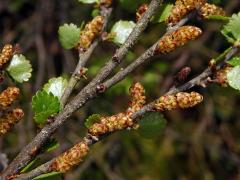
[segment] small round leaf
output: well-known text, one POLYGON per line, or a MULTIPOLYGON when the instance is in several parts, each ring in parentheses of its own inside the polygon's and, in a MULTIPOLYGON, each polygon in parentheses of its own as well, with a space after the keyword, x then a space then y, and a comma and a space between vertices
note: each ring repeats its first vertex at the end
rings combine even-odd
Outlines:
POLYGON ((51 92, 52 94, 60 99, 68 83, 68 82, 65 78, 61 77, 57 77, 59 78, 53 78, 49 79, 48 83, 45 84, 43 89, 47 92, 49 93, 51 92))
POLYGON ((80 28, 78 28, 75 24, 71 23, 72 24, 65 24, 59 27, 58 33, 59 35, 59 40, 63 48, 68 49, 70 49, 74 47, 78 44, 80 37, 80 28))
POLYGON ((60 111, 60 102, 58 98, 59 97, 54 96, 51 92, 49 93, 43 90, 44 91, 38 91, 34 97, 33 95, 32 102, 32 106, 34 114, 34 118, 37 124, 44 124, 49 116, 54 115, 60 111))
POLYGON ((133 29, 136 25, 133 21, 123 21, 121 20, 116 23, 115 24, 112 28, 111 30, 111 34, 114 34, 113 42, 117 44, 121 44, 120 45, 124 43, 132 31, 133 29))
POLYGON ((158 112, 151 112, 144 115, 144 117, 140 120, 139 124, 140 126, 138 130, 139 134, 143 137, 148 138, 152 138, 154 137, 162 134, 166 126, 167 122, 164 118, 162 114, 158 112))
POLYGON ((8 67, 7 66, 7 70, 11 77, 18 82, 22 83, 24 81, 28 81, 31 76, 32 68, 32 67, 29 60, 27 60, 25 56, 21 54, 17 55, 14 55, 8 67))

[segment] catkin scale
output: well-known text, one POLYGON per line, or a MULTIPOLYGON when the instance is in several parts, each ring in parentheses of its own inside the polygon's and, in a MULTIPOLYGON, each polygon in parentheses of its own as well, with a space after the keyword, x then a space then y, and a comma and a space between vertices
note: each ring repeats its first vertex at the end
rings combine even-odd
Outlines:
POLYGON ((172 51, 176 49, 177 47, 185 45, 188 41, 193 40, 200 36, 202 33, 201 29, 197 27, 191 26, 183 26, 171 33, 166 35, 159 41, 157 46, 155 50, 155 54, 167 53, 172 51))
POLYGON ((170 16, 166 19, 167 24, 172 24, 174 25, 179 22, 182 18, 195 9, 198 9, 205 4, 205 0, 177 0, 175 3, 174 7, 172 8, 170 16))
POLYGON ((17 108, 3 115, 0 119, 0 135, 4 135, 5 134, 17 123, 23 118, 24 114, 23 110, 18 108, 17 108))
POLYGON ((209 18, 207 17, 215 15, 218 16, 216 15, 226 16, 226 14, 224 10, 222 10, 224 9, 213 4, 206 3, 199 9, 198 14, 203 18, 209 18))
POLYGON ((97 16, 90 22, 89 22, 81 32, 80 36, 80 40, 78 46, 80 48, 87 49, 95 38, 101 33, 103 26, 104 22, 104 18, 101 16, 97 16))
POLYGON ((79 164, 88 153, 89 149, 88 144, 84 142, 80 142, 67 151, 65 152, 54 160, 50 167, 51 171, 55 171, 64 173, 68 171, 74 167, 75 166, 79 164))
POLYGON ((148 4, 145 4, 145 3, 141 5, 138 9, 136 13, 136 21, 138 22, 142 17, 147 10, 148 8, 148 4))
POLYGON ((0 66, 2 66, 7 63, 10 59, 12 57, 13 53, 14 49, 13 51, 13 46, 9 44, 6 44, 3 48, 1 53, 0 56, 0 66))
POLYGON ((20 92, 19 88, 15 87, 8 87, 7 89, 3 91, 0 95, 0 106, 5 107, 6 107, 10 105, 15 101, 18 96, 20 92))
POLYGON ((155 109, 158 111, 168 111, 173 110, 178 108, 182 108, 183 109, 192 107, 202 102, 203 100, 203 96, 196 92, 187 93, 185 92, 181 92, 176 94, 170 95, 166 95, 161 97, 156 101, 155 105, 155 109))

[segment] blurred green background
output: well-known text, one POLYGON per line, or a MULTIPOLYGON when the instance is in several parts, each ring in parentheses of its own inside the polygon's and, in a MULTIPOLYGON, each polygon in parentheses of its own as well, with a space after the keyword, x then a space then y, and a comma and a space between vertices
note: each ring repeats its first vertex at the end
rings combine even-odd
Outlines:
MULTIPOLYGON (((92 147, 91 152, 81 166, 62 177, 67 180, 84 179, 110 179, 117 180, 128 179, 153 180, 157 179, 166 180, 192 180, 211 180, 240 179, 240 99, 237 91, 230 88, 225 88, 211 84, 206 88, 197 88, 193 89, 204 95, 204 102, 195 108, 173 111, 163 114, 167 121, 167 127, 164 133, 150 139, 146 139, 133 131, 118 132, 92 147)), ((64 50, 58 40, 58 27, 64 23, 74 23, 79 25, 83 22, 88 22, 92 17, 94 5, 84 5, 75 0, 0 0, 0 45, 7 43, 19 43, 23 52, 31 62, 33 66, 33 76, 29 83, 17 84, 22 90, 21 98, 18 103, 25 111, 25 119, 21 122, 9 133, 5 137, 0 139, 0 153, 5 154, 10 162, 24 146, 39 132, 32 118, 31 98, 50 78, 62 75, 68 76, 74 71, 78 58, 77 52, 64 50)), ((148 102, 163 94, 173 85, 173 76, 182 68, 189 65, 192 69, 189 79, 200 73, 207 66, 210 59, 216 56, 229 46, 227 42, 220 32, 223 23, 214 21, 203 21, 197 19, 192 21, 188 24, 194 24, 203 29, 204 33, 200 38, 184 47, 178 49, 173 53, 156 57, 146 64, 137 69, 123 81, 109 90, 103 95, 92 101, 75 113, 67 122, 54 136, 60 143, 61 147, 52 152, 40 156, 39 163, 50 159, 71 146, 82 138, 86 131, 84 127, 84 119, 93 114, 111 115, 125 110, 128 103, 128 89, 133 82, 140 81, 146 88, 148 102)), ((116 71, 130 63, 160 38, 167 26, 163 23, 156 23, 152 22, 126 57, 124 61, 116 71)), ((74 95, 94 77, 102 65, 113 55, 117 46, 110 42, 104 42, 96 49, 88 64, 88 80, 82 80, 75 90, 74 95)), ((108 28, 109 31, 112 25, 120 19, 135 21, 135 11, 140 4, 149 1, 139 0, 115 0, 114 9, 108 28)), ((212 2, 224 7, 228 15, 240 11, 240 0, 213 0, 212 2)), ((10 79, 6 79, 1 88, 15 84, 10 79)))

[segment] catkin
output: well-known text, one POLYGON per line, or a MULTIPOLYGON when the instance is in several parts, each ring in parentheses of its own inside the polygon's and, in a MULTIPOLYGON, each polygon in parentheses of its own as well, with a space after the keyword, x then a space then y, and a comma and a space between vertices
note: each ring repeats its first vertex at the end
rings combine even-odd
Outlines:
POLYGON ((3 48, 1 53, 0 56, 0 66, 2 66, 8 62, 12 56, 13 54, 13 46, 9 44, 6 44, 3 48))
POLYGON ((200 36, 202 34, 202 30, 200 28, 193 26, 185 26, 181 27, 175 31, 163 37, 159 42, 155 50, 155 52, 156 54, 167 53, 172 51, 176 49, 177 47, 185 45, 188 41, 193 40, 200 36))
POLYGON ((203 100, 203 96, 196 92, 187 93, 185 92, 181 92, 173 95, 166 95, 159 98, 155 104, 155 109, 158 111, 168 111, 173 110, 178 108, 182 108, 183 109, 192 107, 202 102, 203 100))
POLYGON ((129 91, 130 93, 131 100, 129 104, 129 108, 123 113, 119 113, 115 115, 107 117, 101 117, 99 121, 99 122, 93 124, 88 130, 89 134, 90 134, 97 137, 104 134, 118 130, 121 130, 130 127, 134 127, 135 125, 131 117, 133 113, 139 110, 144 106, 145 102, 145 90, 141 84, 140 83, 136 83, 131 86, 131 87, 129 91))
POLYGON ((23 118, 24 114, 23 110, 18 108, 15 109, 3 115, 0 119, 0 136, 5 134, 16 124, 23 118))
POLYGON ((15 101, 18 96, 20 92, 19 88, 15 87, 8 87, 7 89, 3 91, 0 95, 0 106, 5 107, 6 107, 10 105, 15 101))
POLYGON ((138 22, 142 17, 147 10, 148 8, 148 4, 145 4, 145 3, 141 5, 138 9, 136 13, 136 21, 138 22))
POLYGON ((103 26, 104 22, 104 18, 101 16, 97 16, 90 22, 89 22, 81 32, 80 37, 80 41, 78 47, 80 48, 87 49, 95 38, 101 33, 103 26))
POLYGON ((170 16, 166 19, 167 24, 171 24, 175 25, 177 23, 189 13, 195 9, 197 9, 204 5, 205 4, 205 0, 177 0, 175 3, 174 7, 172 8, 170 16))
POLYGON ((130 116, 135 112, 139 110, 143 107, 146 102, 145 91, 144 87, 138 82, 134 84, 130 87, 129 91, 130 95, 130 100, 131 98, 129 105, 129 107, 126 112, 128 116, 130 116))
POLYGON ((75 166, 79 164, 88 153, 89 149, 88 145, 84 142, 80 142, 67 151, 65 152, 54 160, 50 167, 51 171, 55 171, 64 173, 68 171, 74 167, 75 166))
POLYGON ((224 9, 213 4, 205 3, 205 5, 200 8, 198 12, 199 15, 203 18, 208 18, 209 16, 218 15, 222 16, 226 16, 226 14, 224 10, 222 10, 224 9))
POLYGON ((121 113, 108 117, 104 117, 100 118, 99 122, 95 123, 88 129, 88 133, 92 135, 97 137, 101 135, 106 134, 106 133, 115 131, 124 129, 128 127, 132 127, 133 125, 133 120, 125 113, 121 113))

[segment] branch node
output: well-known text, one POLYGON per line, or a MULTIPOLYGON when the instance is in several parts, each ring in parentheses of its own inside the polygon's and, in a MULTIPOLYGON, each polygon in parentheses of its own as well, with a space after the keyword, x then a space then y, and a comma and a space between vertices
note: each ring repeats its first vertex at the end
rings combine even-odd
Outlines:
POLYGON ((98 84, 96 88, 98 93, 104 93, 106 90, 106 86, 103 84, 99 84, 99 86, 98 84))

